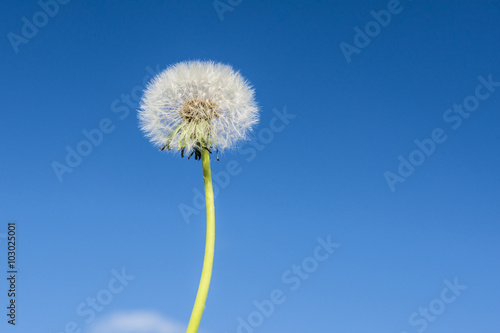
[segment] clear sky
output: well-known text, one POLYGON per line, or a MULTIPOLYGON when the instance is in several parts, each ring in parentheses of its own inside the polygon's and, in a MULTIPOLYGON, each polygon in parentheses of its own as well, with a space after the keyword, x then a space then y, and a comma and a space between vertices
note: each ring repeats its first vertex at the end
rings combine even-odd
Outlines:
POLYGON ((1 332, 88 333, 179 333, 187 324, 196 293, 203 260, 205 217, 198 193, 204 189, 200 162, 157 151, 138 129, 137 100, 153 74, 176 62, 199 59, 229 63, 253 84, 262 116, 251 140, 212 163, 218 189, 216 200, 216 250, 212 283, 201 326, 203 333, 328 332, 359 333, 469 332, 498 333, 500 329, 500 247, 500 133, 500 7, 497 1, 386 1, 249 1, 233 0, 205 1, 4 1, 0 4, 1 32, 0 194, 1 332), (17 220, 16 328, 8 324, 7 222, 17 220))

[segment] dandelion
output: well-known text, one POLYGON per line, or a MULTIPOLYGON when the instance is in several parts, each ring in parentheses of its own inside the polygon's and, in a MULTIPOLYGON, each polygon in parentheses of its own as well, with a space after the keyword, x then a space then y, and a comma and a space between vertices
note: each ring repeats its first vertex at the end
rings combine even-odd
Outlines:
POLYGON ((215 225, 214 202, 210 162, 210 155, 215 149, 217 161, 219 151, 234 147, 237 142, 247 138, 253 127, 258 121, 258 107, 254 99, 254 91, 243 77, 229 66, 213 62, 192 61, 179 63, 168 68, 154 78, 148 86, 141 102, 138 116, 141 128, 152 142, 162 150, 173 151, 180 151, 182 157, 194 155, 196 160, 202 160, 202 165, 205 189, 207 222, 205 254, 201 277, 195 302, 187 330, 187 333, 197 332, 205 305, 210 283, 213 263, 215 239, 215 225))

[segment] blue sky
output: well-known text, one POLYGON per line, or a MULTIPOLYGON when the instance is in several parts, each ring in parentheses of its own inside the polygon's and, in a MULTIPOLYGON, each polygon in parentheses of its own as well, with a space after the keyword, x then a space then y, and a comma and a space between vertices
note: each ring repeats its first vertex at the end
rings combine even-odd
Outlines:
POLYGON ((212 284, 200 330, 207 333, 324 332, 440 332, 499 332, 500 188, 499 125, 500 121, 500 7, 493 1, 248 1, 132 1, 7 1, 1 3, 1 94, 0 237, 2 276, 6 276, 6 223, 17 220, 18 243, 17 308, 16 327, 7 324, 7 280, 0 283, 1 332, 92 333, 178 333, 187 325, 203 261, 205 221, 196 193, 203 190, 200 162, 157 151, 139 131, 135 109, 142 90, 152 75, 179 61, 200 59, 229 63, 253 84, 262 115, 252 140, 221 156, 221 161, 211 163, 219 190, 216 200, 216 251, 212 284), (190 207, 193 214, 183 215, 178 207, 190 207))

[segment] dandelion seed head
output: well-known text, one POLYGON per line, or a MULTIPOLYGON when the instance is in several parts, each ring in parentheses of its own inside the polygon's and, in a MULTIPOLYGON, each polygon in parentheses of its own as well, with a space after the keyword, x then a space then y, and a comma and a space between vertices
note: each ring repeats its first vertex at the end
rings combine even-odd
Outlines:
POLYGON ((176 64, 169 67, 154 78, 148 85, 143 95, 138 114, 141 129, 153 143, 163 149, 174 150, 182 150, 182 153, 189 153, 196 150, 215 148, 221 150, 233 147, 238 141, 246 139, 254 126, 258 121, 258 107, 254 99, 254 91, 247 81, 237 72, 233 70, 231 66, 207 61, 190 61, 176 64))

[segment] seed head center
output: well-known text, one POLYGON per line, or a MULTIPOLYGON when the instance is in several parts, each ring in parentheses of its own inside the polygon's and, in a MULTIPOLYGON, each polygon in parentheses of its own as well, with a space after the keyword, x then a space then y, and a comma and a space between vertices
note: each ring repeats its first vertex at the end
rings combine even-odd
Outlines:
POLYGON ((219 113, 217 111, 217 105, 212 101, 210 99, 206 100, 200 100, 195 98, 190 100, 184 104, 180 112, 180 116, 188 122, 194 122, 196 123, 204 121, 209 121, 215 118, 215 117, 219 118, 219 113))

